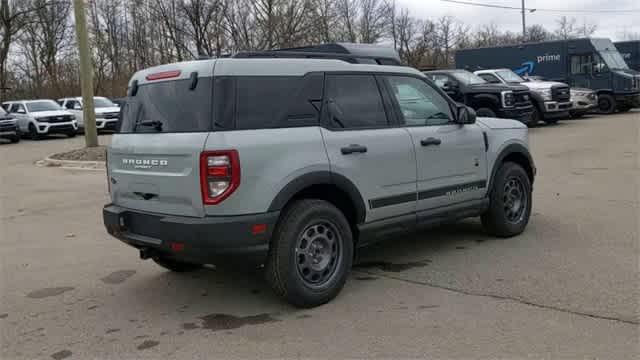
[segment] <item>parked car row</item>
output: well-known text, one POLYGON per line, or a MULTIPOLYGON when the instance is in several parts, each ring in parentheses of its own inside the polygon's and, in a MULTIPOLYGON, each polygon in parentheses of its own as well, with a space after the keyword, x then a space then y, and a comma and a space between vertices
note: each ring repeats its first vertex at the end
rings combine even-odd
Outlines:
MULTIPOLYGON (((0 112, 0 138, 6 138, 14 142, 18 142, 21 136, 27 136, 32 139, 36 140, 51 134, 63 134, 73 138, 79 132, 84 132, 84 126, 81 97, 59 99, 58 102, 48 99, 8 101, 3 103, 0 112)), ((115 130, 121 108, 105 97, 94 97, 94 101, 96 117, 96 126, 98 130, 115 130)))
MULTIPOLYGON (((456 52, 455 59, 456 67, 483 74, 495 74, 498 70, 487 70, 506 68, 525 78, 543 79, 565 83, 573 89, 573 113, 579 115, 588 110, 595 99, 599 113, 610 114, 616 112, 625 112, 640 105, 640 73, 632 68, 637 65, 637 59, 639 52, 637 42, 621 43, 614 44, 609 38, 585 38, 514 45, 460 50, 456 52), (623 51, 624 55, 620 54, 619 49, 623 51)), ((537 84, 530 84, 532 91, 537 90, 537 84)), ((494 81, 503 82, 502 78, 494 81)))
POLYGON ((573 92, 567 84, 536 79, 525 79, 509 69, 484 70, 473 73, 466 70, 441 70, 424 72, 426 76, 456 101, 471 107, 476 110, 477 116, 516 119, 530 126, 535 126, 541 121, 551 124, 570 116, 581 116, 597 107, 597 98, 596 93, 588 89, 575 89, 573 92))

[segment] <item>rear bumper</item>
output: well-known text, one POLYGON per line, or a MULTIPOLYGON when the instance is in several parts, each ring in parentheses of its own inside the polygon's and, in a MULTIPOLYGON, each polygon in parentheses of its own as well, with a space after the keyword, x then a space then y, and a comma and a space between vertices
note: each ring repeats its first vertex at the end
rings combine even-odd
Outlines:
POLYGON ((251 262, 260 263, 266 259, 271 236, 279 215, 279 211, 253 215, 208 217, 199 218, 172 216, 143 212, 123 208, 109 203, 103 209, 103 218, 106 229, 113 236, 129 245, 155 255, 192 263, 251 262))
POLYGON ((525 107, 520 107, 509 109, 500 109, 497 114, 497 117, 517 120, 521 122, 526 124, 530 122, 533 111, 533 106, 529 106, 525 107))

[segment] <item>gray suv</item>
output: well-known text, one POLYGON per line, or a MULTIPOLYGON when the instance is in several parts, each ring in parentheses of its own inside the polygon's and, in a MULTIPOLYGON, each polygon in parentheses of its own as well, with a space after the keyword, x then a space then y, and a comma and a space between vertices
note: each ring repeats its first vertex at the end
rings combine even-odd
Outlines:
POLYGON ((456 103, 415 69, 398 66, 356 64, 334 59, 284 58, 248 58, 213 59, 163 65, 137 72, 131 80, 119 130, 108 149, 107 172, 111 201, 102 211, 108 233, 139 250, 142 259, 151 259, 167 269, 180 272, 238 259, 265 264, 266 278, 276 293, 295 306, 310 307, 326 303, 338 294, 348 277, 356 249, 384 238, 463 218, 480 216, 488 233, 505 238, 520 234, 528 223, 532 202, 532 185, 536 171, 528 149, 527 127, 518 121, 475 117, 473 110, 456 103))

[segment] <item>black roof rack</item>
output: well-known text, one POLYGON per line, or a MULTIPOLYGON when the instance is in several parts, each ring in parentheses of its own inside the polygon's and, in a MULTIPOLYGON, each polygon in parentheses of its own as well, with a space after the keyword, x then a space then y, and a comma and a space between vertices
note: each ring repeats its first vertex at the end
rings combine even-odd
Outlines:
POLYGON ((403 66, 397 52, 392 48, 369 44, 341 43, 334 43, 311 46, 273 50, 261 51, 239 52, 232 57, 237 58, 300 58, 333 59, 345 61, 350 63, 388 65, 403 66))

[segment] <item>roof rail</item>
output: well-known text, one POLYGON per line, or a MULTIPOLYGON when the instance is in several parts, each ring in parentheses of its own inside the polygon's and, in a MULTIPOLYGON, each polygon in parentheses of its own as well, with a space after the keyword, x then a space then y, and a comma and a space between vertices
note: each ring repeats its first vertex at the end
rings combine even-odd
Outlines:
POLYGON ((303 58, 326 59, 334 59, 357 64, 372 64, 402 66, 400 59, 396 51, 391 48, 386 48, 374 45, 364 44, 337 43, 313 46, 274 50, 259 51, 239 52, 232 57, 237 58, 303 58))

